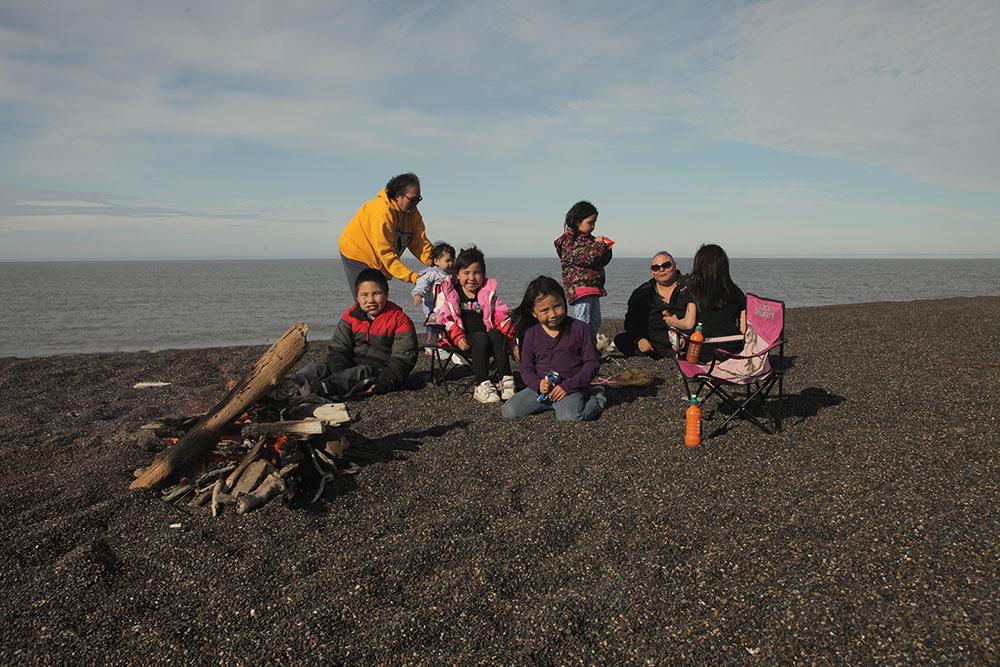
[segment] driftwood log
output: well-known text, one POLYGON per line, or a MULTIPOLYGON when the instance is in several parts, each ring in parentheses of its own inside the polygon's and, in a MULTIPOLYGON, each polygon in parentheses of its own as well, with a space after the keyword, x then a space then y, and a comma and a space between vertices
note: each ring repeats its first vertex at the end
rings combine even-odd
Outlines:
POLYGON ((245 438, 254 438, 269 435, 281 434, 288 435, 315 435, 322 434, 326 427, 325 422, 314 418, 296 421, 286 421, 266 423, 253 423, 243 426, 241 435, 245 438))
POLYGON ((250 493, 239 496, 236 501, 237 507, 236 511, 240 514, 244 514, 255 510, 264 505, 272 499, 286 490, 285 482, 277 472, 272 472, 257 488, 250 493))
POLYGON ((289 328, 258 361, 254 368, 237 383, 223 400, 213 408, 174 446, 160 454, 143 474, 132 482, 130 489, 149 489, 158 487, 174 474, 195 463, 205 455, 215 443, 218 434, 283 378, 306 351, 308 326, 304 323, 298 323, 289 328))

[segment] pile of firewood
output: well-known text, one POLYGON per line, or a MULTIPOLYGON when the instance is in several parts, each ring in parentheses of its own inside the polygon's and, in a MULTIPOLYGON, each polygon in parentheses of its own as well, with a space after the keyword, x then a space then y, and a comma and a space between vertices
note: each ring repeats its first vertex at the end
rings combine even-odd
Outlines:
MULTIPOLYGON (((198 507, 209 507, 214 517, 226 506, 233 506, 238 514, 244 514, 258 509, 276 497, 283 497, 288 503, 314 502, 322 496, 328 482, 338 476, 355 474, 360 468, 344 458, 348 443, 344 425, 352 419, 344 404, 327 404, 316 411, 323 416, 299 420, 261 421, 262 417, 275 410, 272 405, 255 406, 231 427, 223 430, 216 445, 208 453, 205 462, 184 474, 177 482, 161 488, 161 497, 164 501, 198 507)), ((203 415, 187 418, 168 418, 144 425, 143 429, 168 442, 177 442, 203 415)), ((146 467, 135 472, 137 478, 146 473, 146 467)))
POLYGON ((321 497, 328 482, 338 476, 357 472, 357 466, 342 459, 348 444, 344 425, 353 419, 343 403, 333 403, 306 409, 310 416, 303 419, 285 419, 286 407, 265 399, 267 393, 305 353, 307 325, 300 323, 291 327, 261 358, 250 372, 231 388, 227 396, 205 414, 184 418, 166 418, 142 428, 172 443, 148 467, 137 470, 130 489, 160 489, 162 498, 168 501, 210 507, 214 517, 227 505, 233 505, 239 514, 254 511, 279 495, 291 500, 298 494, 309 493, 313 503, 321 497))

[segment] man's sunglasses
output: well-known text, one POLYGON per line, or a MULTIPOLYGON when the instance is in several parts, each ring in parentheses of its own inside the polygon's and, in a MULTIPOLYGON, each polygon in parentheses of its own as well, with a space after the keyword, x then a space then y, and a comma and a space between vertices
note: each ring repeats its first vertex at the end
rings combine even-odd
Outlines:
POLYGON ((667 270, 673 268, 673 262, 669 261, 661 264, 651 264, 649 269, 653 272, 658 272, 662 270, 667 270))
POLYGON ((422 201, 423 197, 418 195, 414 196, 408 195, 403 195, 403 197, 411 201, 414 205, 418 204, 422 201))

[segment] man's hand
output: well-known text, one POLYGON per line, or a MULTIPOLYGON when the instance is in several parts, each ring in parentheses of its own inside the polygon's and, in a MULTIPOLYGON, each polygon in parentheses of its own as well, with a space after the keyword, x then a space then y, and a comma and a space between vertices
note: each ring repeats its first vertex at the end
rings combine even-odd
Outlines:
POLYGON ((554 386, 548 394, 549 400, 556 402, 561 400, 566 397, 567 394, 564 388, 558 385, 554 386))
POLYGON ((421 305, 423 302, 423 296, 419 294, 414 294, 412 297, 412 301, 414 305, 421 305))
POLYGON ((520 362, 520 353, 521 355, 520 349, 518 345, 514 345, 512 348, 512 353, 516 361, 520 362))
POLYGON ((470 344, 466 338, 463 338, 458 341, 457 346, 460 350, 464 352, 468 352, 471 348, 470 344))
POLYGON ((543 395, 547 395, 553 387, 553 385, 547 378, 542 378, 539 385, 539 393, 543 395))
POLYGON ((378 385, 376 384, 372 384, 364 393, 364 395, 370 395, 374 394, 378 392, 378 385))
POLYGON ((652 352, 654 348, 649 340, 645 338, 642 338, 637 341, 637 347, 640 351, 644 353, 648 353, 652 352))

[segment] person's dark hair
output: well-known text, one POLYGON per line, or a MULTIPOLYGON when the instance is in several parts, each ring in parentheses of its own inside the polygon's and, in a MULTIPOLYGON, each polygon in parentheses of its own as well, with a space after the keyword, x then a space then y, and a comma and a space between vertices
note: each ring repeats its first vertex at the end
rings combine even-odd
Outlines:
MULTIPOLYGON (((531 281, 526 288, 522 301, 511 313, 511 320, 514 325, 517 339, 520 345, 524 334, 531 326, 538 324, 533 312, 536 300, 545 296, 553 296, 561 300, 565 308, 568 308, 565 292, 561 284, 552 278, 541 275, 531 281)), ((563 333, 570 325, 569 317, 565 317, 560 325, 560 333, 557 339, 561 337, 563 333)))
POLYGON ((457 276, 458 272, 476 263, 482 264, 484 275, 486 272, 486 263, 484 255, 480 249, 474 245, 461 249, 456 258, 453 267, 453 271, 457 276))
POLYGON ((696 304, 698 312, 716 310, 730 304, 740 302, 743 293, 735 284, 730 275, 729 261, 725 252, 720 246, 713 244, 705 244, 700 247, 695 255, 691 271, 686 280, 688 298, 696 304))
POLYGON ((389 290, 388 281, 381 271, 373 268, 367 268, 360 272, 354 282, 354 292, 356 297, 359 285, 364 282, 374 282, 378 284, 385 290, 387 294, 389 290))
POLYGON ((455 247, 445 242, 438 242, 432 246, 431 257, 432 261, 436 260, 446 255, 450 255, 454 259, 456 255, 455 247))
POLYGON ((582 221, 591 216, 598 215, 598 211, 594 205, 588 201, 579 201, 570 208, 565 217, 565 228, 573 231, 574 233, 579 231, 579 226, 582 221))
POLYGON ((389 180, 385 187, 387 196, 390 201, 405 194, 408 188, 412 186, 420 187, 420 181, 416 174, 408 172, 396 176, 389 180))

